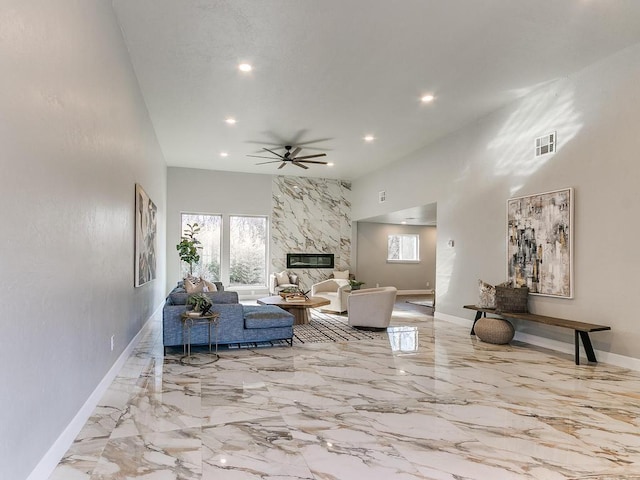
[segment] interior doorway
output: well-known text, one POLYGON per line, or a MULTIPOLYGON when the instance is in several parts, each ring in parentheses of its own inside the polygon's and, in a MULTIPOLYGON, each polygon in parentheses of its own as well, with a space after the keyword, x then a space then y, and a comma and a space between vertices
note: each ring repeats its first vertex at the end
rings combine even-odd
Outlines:
POLYGON ((437 203, 402 210, 378 216, 358 220, 354 229, 356 274, 359 280, 365 282, 365 288, 380 286, 396 286, 401 294, 424 295, 435 293, 436 285, 437 211, 437 203), (398 244, 402 248, 406 248, 406 252, 397 255, 398 244), (417 251, 413 251, 413 238, 417 238, 417 251), (418 258, 411 258, 416 252, 418 258))

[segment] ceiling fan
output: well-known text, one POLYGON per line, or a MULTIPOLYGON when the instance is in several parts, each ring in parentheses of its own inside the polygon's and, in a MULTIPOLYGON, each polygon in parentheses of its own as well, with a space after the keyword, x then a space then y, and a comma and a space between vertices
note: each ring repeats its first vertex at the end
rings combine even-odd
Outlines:
POLYGON ((263 149, 279 158, 277 158, 254 155, 246 155, 250 157, 271 159, 271 161, 257 163, 256 165, 259 165, 271 163, 281 163, 278 169, 282 168, 289 162, 301 168, 306 169, 310 168, 304 163, 327 165, 326 161, 309 160, 312 158, 322 157, 327 155, 325 153, 301 156, 297 156, 303 148, 299 147, 295 147, 292 151, 293 146, 288 145, 284 146, 285 151, 284 156, 274 151, 264 147, 263 149))

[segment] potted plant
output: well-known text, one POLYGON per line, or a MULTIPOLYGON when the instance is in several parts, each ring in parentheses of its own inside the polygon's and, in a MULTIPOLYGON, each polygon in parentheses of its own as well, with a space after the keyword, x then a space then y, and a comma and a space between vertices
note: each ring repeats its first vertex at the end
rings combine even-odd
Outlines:
POLYGON ((193 307, 193 312, 198 312, 202 315, 206 315, 212 305, 212 301, 206 294, 202 293, 196 293, 189 296, 187 300, 187 304, 193 307))
POLYGON ((361 286, 365 284, 365 282, 358 281, 354 279, 348 281, 350 285, 352 290, 358 290, 362 287, 361 286))
POLYGON ((193 264, 198 262, 200 258, 198 251, 202 249, 200 245, 201 242, 195 236, 200 232, 199 224, 195 223, 193 224, 187 224, 187 228, 183 232, 180 243, 175 246, 179 254, 180 259, 189 264, 189 274, 193 275, 193 264))

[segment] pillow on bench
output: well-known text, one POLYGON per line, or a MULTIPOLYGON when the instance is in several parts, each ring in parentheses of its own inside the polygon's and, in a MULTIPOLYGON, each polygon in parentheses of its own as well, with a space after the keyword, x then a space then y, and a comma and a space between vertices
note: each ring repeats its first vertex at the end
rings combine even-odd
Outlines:
POLYGON ((480 279, 478 280, 479 290, 479 298, 477 306, 482 308, 496 309, 496 287, 492 285, 487 283, 480 279))
POLYGON ((517 313, 528 313, 528 309, 527 305, 529 288, 525 286, 518 288, 511 287, 509 283, 495 286, 496 291, 496 313, 506 312, 517 313))

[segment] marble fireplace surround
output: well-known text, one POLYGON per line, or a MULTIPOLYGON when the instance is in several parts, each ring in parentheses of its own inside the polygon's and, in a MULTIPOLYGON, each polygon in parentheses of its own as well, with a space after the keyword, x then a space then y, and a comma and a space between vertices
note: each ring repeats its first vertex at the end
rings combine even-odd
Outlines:
POLYGON ((333 179, 278 176, 273 179, 272 193, 271 250, 271 273, 287 270, 299 276, 301 286, 305 291, 310 289, 311 285, 328 278, 333 270, 348 270, 351 266, 352 225, 351 220, 351 183, 333 179), (334 268, 287 268, 287 254, 325 253, 334 255, 334 268))

